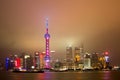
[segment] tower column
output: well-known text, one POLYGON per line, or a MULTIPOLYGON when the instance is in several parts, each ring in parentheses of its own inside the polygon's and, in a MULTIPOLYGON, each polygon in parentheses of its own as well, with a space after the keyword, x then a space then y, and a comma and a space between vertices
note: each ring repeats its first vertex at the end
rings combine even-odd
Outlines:
POLYGON ((50 67, 50 53, 49 44, 50 34, 48 32, 48 19, 46 19, 46 34, 44 35, 46 43, 46 47, 45 51, 46 49, 45 53, 46 51, 45 56, 45 68, 49 69, 50 67))

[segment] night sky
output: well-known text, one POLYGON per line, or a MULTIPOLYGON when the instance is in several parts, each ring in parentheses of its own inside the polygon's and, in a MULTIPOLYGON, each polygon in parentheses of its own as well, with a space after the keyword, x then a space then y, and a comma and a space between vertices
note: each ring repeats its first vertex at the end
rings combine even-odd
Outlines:
POLYGON ((0 0, 0 58, 3 58, 11 54, 19 54, 23 52, 32 54, 36 51, 40 51, 41 52, 45 51, 45 41, 44 37, 45 31, 45 20, 47 16, 49 19, 49 32, 51 36, 50 43, 50 50, 55 50, 55 54, 54 52, 56 58, 60 57, 63 58, 65 57, 66 49, 67 45, 72 45, 73 47, 80 46, 82 42, 84 45, 84 51, 87 52, 91 53, 96 52, 101 53, 105 51, 109 51, 112 63, 116 65, 120 65, 120 11, 120 0, 0 0))

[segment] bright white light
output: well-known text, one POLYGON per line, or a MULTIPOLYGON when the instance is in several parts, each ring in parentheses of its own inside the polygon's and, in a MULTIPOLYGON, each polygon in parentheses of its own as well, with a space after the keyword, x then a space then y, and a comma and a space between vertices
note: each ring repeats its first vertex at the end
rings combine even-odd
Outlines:
POLYGON ((51 53, 56 51, 50 51, 51 53))
POLYGON ((32 66, 30 67, 33 69, 36 67, 32 66))
POLYGON ((43 52, 41 53, 45 53, 47 52, 43 52))
POLYGON ((30 57, 29 55, 25 55, 24 58, 26 59, 30 57))
POLYGON ((51 60, 46 60, 46 62, 49 62, 51 60))
POLYGON ((69 46, 70 47, 72 47, 71 43, 69 46))
POLYGON ((105 57, 106 62, 109 62, 109 58, 110 57, 106 56, 105 57))

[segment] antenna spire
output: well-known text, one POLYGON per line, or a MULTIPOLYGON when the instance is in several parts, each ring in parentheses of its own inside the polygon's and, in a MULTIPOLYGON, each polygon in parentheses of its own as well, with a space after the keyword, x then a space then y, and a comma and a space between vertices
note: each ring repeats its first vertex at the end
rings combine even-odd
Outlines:
POLYGON ((48 18, 46 18, 46 28, 48 28, 48 18))

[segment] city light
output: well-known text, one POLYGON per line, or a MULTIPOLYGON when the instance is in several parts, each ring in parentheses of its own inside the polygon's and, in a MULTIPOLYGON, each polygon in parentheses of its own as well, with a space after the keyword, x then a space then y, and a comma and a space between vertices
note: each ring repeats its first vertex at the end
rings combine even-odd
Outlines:
POLYGON ((105 54, 106 55, 108 55, 110 53, 106 51, 105 54))
POLYGON ((105 61, 108 62, 109 62, 109 56, 105 56, 105 61))

